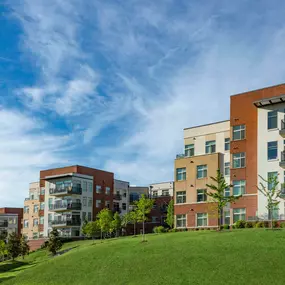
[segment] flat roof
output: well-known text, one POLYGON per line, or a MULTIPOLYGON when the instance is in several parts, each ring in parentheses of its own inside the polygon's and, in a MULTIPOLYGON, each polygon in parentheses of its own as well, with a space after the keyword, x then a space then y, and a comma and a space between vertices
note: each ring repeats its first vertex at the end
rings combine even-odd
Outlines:
POLYGON ((50 171, 51 170, 62 169, 70 167, 79 167, 86 168, 90 169, 104 172, 114 174, 113 172, 108 171, 100 169, 90 167, 76 164, 77 165, 70 165, 59 167, 52 168, 48 169, 40 170, 40 172, 50 171))
POLYGON ((50 180, 59 178, 72 176, 85 178, 92 179, 93 179, 93 176, 77 173, 67 173, 63 174, 57 174, 49 176, 47 176, 43 179, 46 180, 50 180))
POLYGON ((200 127, 212 125, 220 123, 228 122, 231 120, 222 120, 224 121, 219 121, 211 123, 200 125, 195 126, 186 128, 182 129, 184 130, 191 129, 200 127))
POLYGON ((280 103, 284 103, 285 101, 285 94, 281 95, 268 98, 266 98, 253 102, 254 105, 259 108, 262 107, 266 106, 280 103))
POLYGON ((162 182, 152 183, 149 185, 154 185, 166 183, 174 183, 174 181, 165 181, 167 182, 162 182))

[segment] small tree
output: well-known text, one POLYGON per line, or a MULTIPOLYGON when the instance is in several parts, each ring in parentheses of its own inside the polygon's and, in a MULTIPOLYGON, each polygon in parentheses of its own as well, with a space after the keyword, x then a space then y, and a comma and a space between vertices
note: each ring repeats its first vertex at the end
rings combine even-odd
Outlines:
POLYGON ((145 215, 149 214, 153 206, 154 200, 146 198, 147 197, 143 194, 139 200, 139 201, 136 202, 136 210, 135 210, 137 214, 137 221, 143 223, 143 230, 142 237, 142 241, 145 241, 145 221, 147 220, 147 216, 145 215))
POLYGON ((85 217, 85 219, 82 226, 82 233, 85 237, 86 234, 87 236, 86 227, 88 223, 87 219, 85 217))
POLYGON ((169 203, 167 209, 167 214, 166 221, 167 225, 171 228, 173 228, 174 222, 174 200, 172 199, 169 203))
POLYGON ((20 241, 20 255, 21 253, 23 260, 26 254, 27 256, 29 253, 30 248, 27 241, 23 235, 20 241))
POLYGON ((9 233, 7 247, 8 254, 12 257, 13 260, 13 262, 15 258, 18 257, 21 252, 20 243, 20 239, 16 233, 14 232, 10 234, 9 233))
POLYGON ((50 233, 48 242, 47 247, 50 252, 54 255, 56 255, 57 251, 62 248, 62 243, 60 239, 59 234, 57 229, 53 228, 51 232, 50 233))
POLYGON ((112 212, 108 209, 105 208, 100 211, 97 216, 98 220, 98 224, 101 232, 101 240, 102 242, 103 233, 104 233, 108 232, 111 227, 111 223, 113 219, 112 214, 112 212))
POLYGON ((2 240, 0 240, 0 255, 1 261, 3 261, 5 256, 6 255, 8 254, 6 245, 4 241, 2 240))
POLYGON ((120 235, 119 234, 119 232, 122 226, 122 221, 120 215, 119 216, 118 212, 116 212, 113 217, 113 222, 112 220, 111 225, 112 229, 116 231, 116 236, 120 235))
POLYGON ((271 225, 271 229, 273 229, 273 210, 279 205, 280 201, 276 200, 280 197, 281 193, 281 190, 278 190, 277 187, 279 183, 278 178, 277 176, 269 177, 267 181, 261 176, 259 175, 263 182, 259 182, 260 186, 256 188, 266 197, 267 201, 267 203, 266 208, 267 208, 270 215, 271 225), (264 181, 268 185, 266 186, 264 185, 264 181))
POLYGON ((85 227, 85 233, 87 236, 92 238, 94 243, 94 239, 97 233, 98 234, 100 231, 100 229, 98 221, 91 221, 90 223, 89 221, 85 227))
POLYGON ((217 211, 218 215, 218 230, 220 230, 221 226, 223 223, 223 208, 229 203, 235 202, 237 200, 242 196, 232 196, 234 195, 225 196, 225 190, 232 187, 232 185, 227 184, 225 180, 224 176, 220 171, 218 168, 217 172, 217 176, 215 177, 210 177, 215 183, 217 185, 211 184, 206 184, 206 186, 212 190, 212 192, 208 192, 207 190, 206 194, 210 197, 211 197, 211 201, 209 202, 214 202, 215 204, 215 210, 217 211))

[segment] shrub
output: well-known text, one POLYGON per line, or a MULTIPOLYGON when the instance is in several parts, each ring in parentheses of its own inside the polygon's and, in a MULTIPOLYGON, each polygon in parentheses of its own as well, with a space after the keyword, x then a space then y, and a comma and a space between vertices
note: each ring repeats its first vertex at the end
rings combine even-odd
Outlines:
POLYGON ((265 226, 264 222, 262 221, 260 221, 256 223, 255 227, 258 228, 264 228, 265 226))
POLYGON ((43 249, 47 248, 48 242, 49 241, 45 241, 41 246, 41 249, 43 249))
POLYGON ((285 228, 285 222, 281 222, 280 225, 281 228, 285 228))
POLYGON ((156 226, 158 227, 154 227, 153 232, 158 234, 159 233, 165 233, 166 231, 166 229, 162 226, 156 226))
POLYGON ((179 231, 175 228, 171 229, 169 229, 168 232, 175 232, 179 231))
POLYGON ((249 221, 248 220, 245 224, 245 228, 253 228, 254 224, 253 226, 253 222, 249 221))
POLYGON ((227 224, 224 224, 223 226, 223 230, 224 228, 225 230, 230 228, 231 227, 227 224))
POLYGON ((245 228, 245 226, 246 222, 243 220, 239 220, 234 224, 235 226, 235 228, 240 229, 241 228, 245 228))

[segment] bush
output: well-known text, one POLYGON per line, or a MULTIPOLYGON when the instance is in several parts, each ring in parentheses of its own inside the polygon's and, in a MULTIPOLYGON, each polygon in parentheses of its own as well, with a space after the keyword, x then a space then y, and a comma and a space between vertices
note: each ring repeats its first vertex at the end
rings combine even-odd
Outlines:
POLYGON ((262 221, 260 221, 256 223, 255 227, 258 228, 264 228, 265 226, 264 222, 262 221))
POLYGON ((162 226, 156 226, 158 227, 154 227, 153 232, 158 234, 159 233, 165 233, 166 231, 166 229, 162 226))
POLYGON ((281 222, 280 224, 280 228, 285 228, 285 222, 281 222))
POLYGON ((246 222, 243 220, 238 220, 234 225, 236 229, 245 228, 245 226, 246 222))
POLYGON ((248 220, 245 224, 245 228, 253 228, 254 225, 253 222, 249 221, 248 220))
POLYGON ((175 228, 171 229, 169 229, 168 232, 175 232, 179 231, 175 228))
POLYGON ((46 249, 48 244, 48 241, 46 241, 41 245, 41 249, 46 249))
POLYGON ((225 224, 222 226, 223 227, 221 228, 226 230, 230 228, 231 227, 227 224, 225 224))

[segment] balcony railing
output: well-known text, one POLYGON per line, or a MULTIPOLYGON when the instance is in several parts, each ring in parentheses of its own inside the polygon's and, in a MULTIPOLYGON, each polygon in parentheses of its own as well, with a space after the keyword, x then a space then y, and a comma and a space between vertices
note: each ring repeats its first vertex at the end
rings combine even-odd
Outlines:
POLYGON ((51 204, 49 206, 49 210, 55 211, 66 210, 81 210, 82 206, 82 204, 78 202, 74 202, 68 203, 63 202, 59 203, 51 204))
POLYGON ((8 227, 8 221, 0 221, 0 227, 8 227))
POLYGON ((120 194, 115 194, 114 196, 114 200, 122 200, 122 195, 120 194))
POLYGON ((177 154, 176 157, 176 159, 181 159, 186 157, 185 154, 177 154))
POLYGON ((65 187, 64 187, 49 189, 50 196, 51 195, 55 195, 66 194, 70 195, 74 194, 81 195, 82 193, 82 189, 81 187, 67 186, 65 187))
POLYGON ((80 226, 81 224, 81 220, 79 219, 54 219, 56 220, 52 220, 51 223, 52 226, 80 226))
POLYGON ((281 129, 279 130, 279 134, 283 137, 285 137, 285 121, 284 120, 285 119, 281 120, 281 129))
POLYGON ((280 162, 279 163, 280 167, 281 167, 285 168, 285 151, 282 151, 281 153, 280 162))

